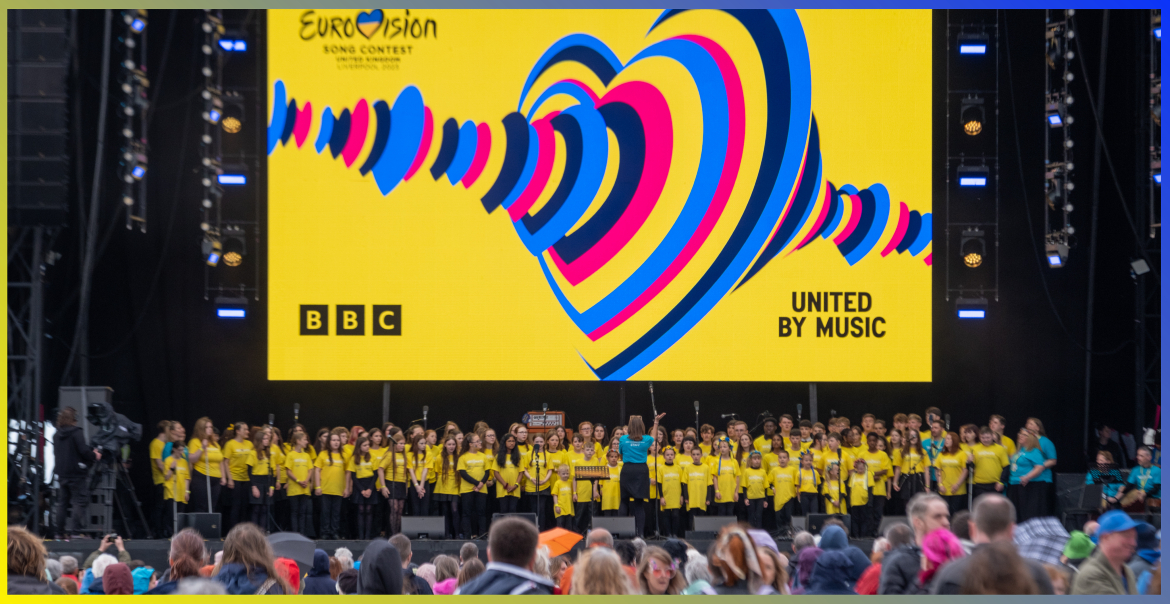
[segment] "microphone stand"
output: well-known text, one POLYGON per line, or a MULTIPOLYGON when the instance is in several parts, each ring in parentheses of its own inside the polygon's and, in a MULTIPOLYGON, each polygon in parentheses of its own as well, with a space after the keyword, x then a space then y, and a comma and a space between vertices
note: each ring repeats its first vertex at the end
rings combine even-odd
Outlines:
MULTIPOLYGON (((655 539, 661 539, 659 527, 659 506, 657 498, 653 498, 652 504, 654 512, 654 535, 655 539)), ((662 485, 657 484, 657 461, 658 453, 654 453, 653 468, 654 475, 653 479, 656 486, 659 496, 663 496, 662 489, 662 485)), ((656 409, 656 405, 652 380, 649 384, 649 388, 652 404, 652 411, 656 420, 658 415, 656 409)), ((652 436, 652 444, 661 452, 657 439, 659 431, 655 430, 652 436)), ((656 422, 651 426, 657 426, 656 422)))
POLYGON ((535 488, 537 525, 539 531, 542 518, 541 513, 541 485, 542 483, 540 469, 540 445, 536 445, 533 454, 533 458, 536 469, 536 479, 535 488))
POLYGON ((695 401, 695 423, 696 431, 699 431, 700 427, 699 414, 699 401, 695 401))

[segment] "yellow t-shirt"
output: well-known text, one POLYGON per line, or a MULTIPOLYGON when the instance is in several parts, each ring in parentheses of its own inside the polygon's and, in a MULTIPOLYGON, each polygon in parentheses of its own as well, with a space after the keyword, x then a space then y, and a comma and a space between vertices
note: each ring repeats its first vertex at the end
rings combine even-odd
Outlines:
POLYGON ((315 466, 319 471, 320 475, 319 480, 321 490, 323 495, 343 496, 345 485, 346 462, 342 455, 332 454, 328 452, 322 452, 316 459, 315 466))
POLYGON ((887 482, 892 476, 892 467, 890 459, 886 452, 882 451, 871 453, 867 451, 860 458, 866 463, 869 473, 869 479, 873 489, 873 496, 887 496, 887 491, 886 486, 887 482), (876 473, 883 470, 887 473, 880 479, 875 476, 876 473))
POLYGON ((827 449, 823 451, 823 455, 821 459, 819 469, 821 473, 822 480, 828 483, 828 467, 834 463, 839 463, 839 467, 842 472, 846 472, 853 466, 854 456, 844 447, 839 447, 837 454, 827 449))
POLYGON ((703 456, 704 458, 708 457, 712 455, 712 445, 706 444, 701 442, 697 445, 703 452, 703 456))
POLYGON ((990 446, 985 446, 981 444, 976 445, 971 449, 974 457, 974 474, 973 483, 978 484, 992 484, 999 483, 1003 468, 1008 466, 1010 462, 1005 448, 994 443, 990 446))
POLYGON ((740 477, 742 488, 749 500, 762 499, 766 498, 766 492, 768 485, 768 471, 762 468, 753 468, 747 467, 740 470, 740 477))
POLYGON ((656 499, 659 497, 659 493, 656 480, 656 468, 659 468, 665 465, 665 458, 661 455, 654 457, 648 456, 646 464, 649 476, 655 479, 655 483, 650 485, 649 490, 649 497, 652 499, 656 499))
POLYGON ((842 494, 841 482, 838 480, 828 480, 822 484, 822 492, 824 499, 826 514, 843 514, 847 513, 847 506, 842 494))
POLYGON ((802 467, 796 470, 797 490, 798 493, 807 493, 816 494, 821 492, 820 486, 822 482, 820 474, 817 470, 810 468, 807 469, 802 467))
MULTIPOLYGON (((412 452, 406 455, 406 460, 409 478, 409 470, 413 469, 416 481, 423 477, 423 471, 425 470, 427 475, 424 480, 428 483, 434 483, 434 473, 431 468, 433 467, 433 456, 425 453, 422 456, 418 457, 412 452)), ((383 455, 383 462, 389 454, 387 453, 383 455)))
MULTIPOLYGON (((465 471, 472 477, 479 481, 486 482, 489 477, 488 472, 491 467, 491 458, 483 453, 472 453, 468 452, 459 457, 456 469, 458 471, 465 471)), ((464 494, 473 492, 476 484, 462 480, 460 487, 460 494, 464 494)), ((482 492, 486 493, 486 485, 482 492)))
MULTIPOLYGON (((175 500, 178 493, 178 502, 183 503, 187 503, 188 484, 190 477, 187 459, 180 457, 176 461, 176 467, 171 471, 172 475, 170 480, 166 480, 162 483, 164 487, 164 500, 175 500)), ((169 471, 171 461, 176 459, 173 455, 168 457, 163 461, 169 471)))
POLYGON ((892 476, 892 470, 895 468, 901 468, 902 464, 902 458, 901 447, 897 448, 893 448, 889 455, 891 463, 891 478, 892 476))
POLYGON ((798 470, 799 469, 790 464, 786 467, 774 467, 769 470, 769 483, 773 490, 774 494, 774 503, 775 509, 778 509, 788 501, 796 497, 796 486, 798 470))
POLYGON ((497 459, 492 461, 492 469, 499 474, 500 478, 496 483, 496 490, 497 498, 507 497, 507 496, 519 498, 521 494, 521 488, 516 488, 510 493, 508 493, 502 481, 506 482, 509 486, 517 484, 520 478, 520 467, 513 462, 511 455, 506 455, 504 463, 501 467, 497 459))
MULTIPOLYGON (((220 463, 224 458, 222 451, 219 446, 209 443, 208 452, 196 462, 193 469, 195 473, 208 476, 212 478, 222 478, 222 473, 220 463)), ((188 444, 188 457, 198 451, 202 450, 202 445, 199 439, 192 438, 188 444)))
POLYGON ((309 479, 313 464, 313 460, 308 452, 298 452, 292 450, 285 455, 284 465, 286 472, 290 477, 288 481, 288 496, 310 495, 312 484, 309 479), (302 487, 296 481, 309 481, 309 487, 302 487))
POLYGON ((559 512, 554 507, 555 517, 574 516, 573 488, 570 480, 561 480, 558 478, 555 482, 552 487, 555 498, 555 505, 559 508, 559 512))
POLYGON ((869 500, 869 488, 872 483, 870 475, 868 471, 861 474, 851 473, 849 480, 849 493, 850 505, 854 508, 865 506, 869 500))
POLYGON ((261 458, 253 448, 249 453, 246 465, 251 467, 251 473, 255 476, 267 476, 271 474, 276 462, 270 451, 268 456, 261 458))
POLYGON ((719 503, 732 502, 737 482, 740 472, 737 462, 733 459, 721 459, 716 467, 717 477, 717 485, 714 502, 719 503))
POLYGON ((246 440, 241 442, 234 439, 229 439, 222 447, 223 454, 228 460, 231 477, 233 481, 249 481, 247 472, 248 460, 254 448, 253 442, 246 440))
POLYGON ((430 471, 434 473, 436 478, 435 494, 458 495, 462 480, 457 471, 457 460, 449 459, 450 467, 446 470, 446 474, 443 474, 443 455, 433 458, 433 465, 430 471))
POLYGON ((684 476, 687 487, 687 510, 698 509, 707 510, 707 489, 712 483, 712 471, 709 465, 703 463, 693 464, 686 471, 684 476))
POLYGON ((577 486, 577 502, 584 502, 591 501, 593 497, 592 481, 588 479, 577 479, 577 468, 583 466, 594 466, 601 465, 596 456, 586 461, 584 454, 574 454, 568 459, 571 469, 570 471, 571 479, 575 481, 577 486))
POLYGON ((155 485, 163 484, 164 480, 164 472, 157 467, 155 460, 163 461, 162 454, 166 443, 156 437, 150 442, 149 449, 149 455, 152 479, 155 485))
POLYGON ((768 454, 772 452, 772 439, 763 435, 762 435, 753 440, 753 444, 754 448, 764 454, 768 454))
POLYGON ((682 508, 682 482, 684 474, 683 468, 677 464, 667 465, 661 463, 658 467, 657 478, 657 483, 661 485, 662 493, 661 499, 664 499, 663 509, 669 510, 682 508))
POLYGON ((354 444, 348 443, 342 446, 342 453, 346 463, 348 467, 348 461, 352 458, 354 449, 354 444))
POLYGON ((1010 438, 1005 435, 1000 437, 1000 444, 1007 450, 1007 454, 1009 458, 1016 453, 1017 448, 1015 442, 1010 438))
POLYGON ((924 473, 927 466, 930 464, 925 452, 919 452, 913 449, 908 452, 899 455, 902 474, 919 474, 924 473))
POLYGON ((939 478, 938 492, 942 495, 965 495, 967 492, 965 479, 956 491, 950 490, 954 483, 958 480, 966 466, 968 458, 967 453, 960 451, 953 454, 941 453, 937 456, 933 465, 940 471, 939 478))
POLYGON ((369 478, 375 475, 375 471, 378 467, 372 454, 371 453, 369 461, 360 457, 351 457, 347 465, 346 470, 353 473, 355 479, 369 478))
POLYGON ((270 464, 270 468, 274 474, 278 477, 278 484, 284 484, 288 481, 282 470, 284 464, 285 454, 281 448, 275 445, 271 445, 269 450, 270 464))
POLYGON ((927 430, 919 432, 920 439, 920 443, 924 443, 932 437, 930 430, 927 430))
POLYGON ((602 503, 602 510, 617 510, 620 506, 620 474, 623 463, 619 461, 615 466, 606 465, 609 472, 609 479, 600 481, 600 487, 602 503))
MULTIPOLYGON (((378 449, 370 449, 371 461, 375 469, 380 467, 384 458, 388 453, 389 449, 385 447, 378 449)), ((375 483, 375 488, 380 490, 384 485, 382 480, 378 479, 375 483)))
POLYGON ((383 456, 376 468, 382 468, 384 478, 387 482, 406 483, 409 478, 407 467, 408 456, 403 452, 392 455, 388 453, 383 456))
MULTIPOLYGON (((537 454, 531 452, 522 456, 522 470, 526 471, 531 475, 533 479, 541 481, 540 490, 545 492, 550 486, 552 481, 556 479, 556 473, 549 473, 550 465, 555 455, 544 452, 537 454), (539 465, 539 472, 537 468, 539 465)), ((533 481, 525 477, 523 480, 523 488, 525 493, 535 493, 537 489, 533 481)))

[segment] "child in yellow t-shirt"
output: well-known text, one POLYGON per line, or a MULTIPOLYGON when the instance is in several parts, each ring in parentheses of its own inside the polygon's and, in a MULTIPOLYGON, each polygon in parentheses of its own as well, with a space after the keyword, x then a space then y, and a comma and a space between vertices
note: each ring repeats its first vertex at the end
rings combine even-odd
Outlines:
POLYGON ((848 479, 848 493, 849 505, 852 512, 852 531, 855 538, 871 534, 871 511, 869 505, 872 486, 870 470, 865 460, 860 458, 855 460, 853 469, 850 473, 848 479))
POLYGON ((844 487, 842 479, 840 475, 840 466, 835 462, 830 462, 827 467, 827 474, 826 479, 822 485, 822 494, 824 502, 825 514, 846 514, 848 508, 847 503, 844 498, 844 487))
POLYGON ((664 452, 663 463, 658 465, 656 481, 660 488, 661 493, 659 498, 661 530, 664 535, 671 535, 683 538, 685 529, 682 509, 683 479, 686 472, 682 466, 676 462, 677 453, 673 447, 667 447, 664 452))
MULTIPOLYGON (((370 450, 370 443, 368 437, 361 436, 355 443, 353 453, 347 464, 346 490, 352 493, 352 499, 358 510, 358 525, 359 539, 366 540, 372 538, 373 507, 376 500, 376 471, 378 467, 375 463, 375 459, 370 450)), ((397 532, 396 528, 392 525, 391 530, 397 532)))
POLYGON ((619 460, 620 455, 617 449, 611 448, 607 453, 607 468, 609 472, 609 479, 602 481, 600 485, 601 505, 601 511, 604 516, 618 516, 623 507, 620 495, 620 479, 621 469, 623 465, 619 460))
POLYGON ((708 498, 708 490, 712 482, 712 474, 711 467, 702 461, 704 454, 701 448, 695 447, 691 452, 692 463, 687 468, 684 478, 686 486, 684 499, 687 511, 689 516, 701 515, 705 514, 708 506, 711 502, 708 498), (693 512, 699 509, 701 513, 693 512))
POLYGON ((597 448, 590 446, 583 446, 581 454, 573 456, 570 461, 570 468, 571 478, 574 485, 574 513, 576 528, 576 532, 583 534, 591 524, 593 513, 594 501, 600 499, 600 494, 595 480, 578 478, 577 473, 578 467, 600 465, 595 455, 597 448))
POLYGON ((809 451, 802 454, 800 460, 800 466, 797 472, 796 490, 802 515, 807 517, 809 514, 820 513, 821 507, 821 492, 822 476, 814 464, 815 457, 809 451))
POLYGON ((171 455, 162 460, 164 468, 163 475, 164 498, 166 501, 164 509, 164 531, 169 534, 174 524, 174 513, 185 513, 186 507, 189 497, 189 484, 190 474, 184 446, 177 444, 172 449, 171 455))
POLYGON ((312 531, 312 514, 311 483, 313 476, 313 459, 305 450, 308 444, 308 435, 303 432, 295 432, 291 438, 292 449, 285 455, 284 466, 287 479, 287 495, 290 503, 291 525, 291 531, 305 534, 312 531))
POLYGON ((731 446, 729 440, 723 439, 718 442, 720 456, 713 465, 715 477, 715 491, 714 504, 716 515, 723 516, 734 516, 734 504, 738 501, 741 484, 739 479, 740 471, 738 464, 731 456, 731 446))
POLYGON ((315 494, 321 496, 320 526, 322 539, 340 539, 340 512, 343 498, 348 494, 345 489, 346 462, 338 434, 331 434, 327 443, 327 450, 320 453, 315 463, 314 482, 315 494))
POLYGON ((747 502, 748 524, 754 528, 762 528, 763 515, 764 509, 768 507, 767 502, 767 496, 768 476, 767 471, 762 468, 762 454, 758 451, 751 451, 747 461, 747 467, 741 470, 740 480, 743 487, 747 502))
POLYGON ((574 518, 573 489, 569 464, 560 464, 556 470, 558 479, 553 483, 552 492, 554 499, 554 510, 557 527, 572 531, 574 518))
POLYGON ((796 491, 797 477, 799 469, 791 464, 789 453, 783 449, 777 454, 778 466, 770 468, 768 480, 773 492, 773 508, 775 513, 777 529, 784 535, 791 534, 791 521, 793 513, 797 506, 796 491))

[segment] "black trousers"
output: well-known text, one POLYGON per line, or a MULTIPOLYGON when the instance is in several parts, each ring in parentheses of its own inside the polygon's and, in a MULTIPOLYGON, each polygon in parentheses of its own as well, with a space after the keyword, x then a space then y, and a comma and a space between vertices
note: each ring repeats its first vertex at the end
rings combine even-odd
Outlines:
POLYGON ((735 502, 717 502, 712 504, 715 511, 714 516, 735 516, 735 502))
POLYGON ((979 497, 981 495, 988 493, 1000 493, 996 489, 997 483, 979 484, 977 483, 972 485, 972 500, 979 497))
POLYGON ((868 536, 877 538, 880 529, 887 503, 887 497, 883 495, 871 495, 869 506, 869 517, 868 536))
POLYGON ((574 503, 574 531, 584 535, 591 527, 593 512, 592 502, 587 501, 574 503))
POLYGON ((464 538, 469 538, 476 535, 482 536, 487 534, 488 528, 487 505, 487 493, 472 493, 460 494, 461 520, 461 532, 464 538))
POLYGON ((250 501, 251 481, 237 481, 233 482, 233 487, 229 490, 231 493, 231 527, 239 523, 249 521, 251 516, 250 501))
POLYGON ((339 537, 341 529, 340 525, 341 507, 343 497, 336 495, 331 495, 323 494, 321 504, 321 538, 331 538, 335 539, 339 537))
POLYGON ((786 536, 792 534, 792 517, 797 505, 797 499, 790 499, 774 511, 775 522, 777 530, 781 532, 781 534, 786 536))
POLYGON ((212 508, 208 509, 208 476, 196 471, 191 473, 190 486, 191 495, 188 506, 192 513, 211 513, 216 511, 215 507, 219 500, 221 487, 219 478, 210 477, 210 497, 212 504, 212 508))
POLYGON ((758 499, 746 499, 747 523, 754 528, 762 528, 764 506, 765 499, 762 498, 758 499))
MULTIPOLYGON (((312 533, 305 533, 306 536, 317 538, 325 538, 325 534, 322 525, 322 519, 320 514, 313 513, 312 516, 312 523, 309 528, 312 533)), ((324 507, 323 495, 311 495, 313 510, 320 510, 324 507)))
POLYGON ((870 514, 869 501, 865 505, 851 506, 848 509, 851 519, 851 538, 858 539, 868 534, 870 514))
POLYGON ((299 533, 307 536, 312 528, 313 509, 312 496, 307 494, 288 497, 290 509, 290 528, 291 532, 299 533))
POLYGON ((520 498, 509 496, 497 498, 499 509, 499 513, 505 514, 518 513, 519 510, 520 498))
POLYGON ((521 503, 521 509, 526 513, 537 513, 538 528, 542 531, 555 527, 555 513, 553 509, 553 501, 547 490, 538 492, 522 494, 521 503))
POLYGON ((820 513, 821 508, 819 495, 814 493, 803 493, 799 493, 799 499, 801 515, 806 517, 810 514, 815 514, 820 513))
POLYGON ((685 513, 680 508, 659 510, 660 528, 660 533, 665 538, 674 537, 683 538, 685 533, 684 522, 685 513))
POLYGON ((57 503, 57 525, 56 530, 58 534, 74 533, 85 528, 85 509, 89 500, 89 478, 85 476, 67 478, 58 476, 59 485, 57 503), (67 521, 66 506, 68 506, 68 523, 67 521))
POLYGON ((961 495, 943 495, 943 499, 947 502, 949 508, 952 515, 960 511, 967 510, 968 496, 966 493, 961 495))
POLYGON ((563 529, 572 531, 574 528, 575 520, 573 515, 564 515, 555 518, 555 523, 557 527, 563 529))
POLYGON ((408 484, 407 489, 407 505, 408 515, 415 516, 430 516, 430 491, 424 487, 424 494, 420 497, 417 490, 412 484, 408 484))

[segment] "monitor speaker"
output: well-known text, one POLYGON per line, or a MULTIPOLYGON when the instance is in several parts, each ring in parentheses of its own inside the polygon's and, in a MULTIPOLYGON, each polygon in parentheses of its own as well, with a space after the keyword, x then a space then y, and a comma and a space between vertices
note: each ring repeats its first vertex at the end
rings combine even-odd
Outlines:
POLYGON ((633 517, 594 517, 592 523, 593 529, 603 528, 610 532, 615 539, 631 539, 635 537, 635 526, 633 517))
POLYGON ((217 513, 181 513, 177 515, 177 529, 191 528, 196 530, 205 539, 222 539, 221 526, 221 514, 217 513))
POLYGON ((401 533, 411 539, 447 539, 445 523, 445 518, 442 516, 403 516, 401 519, 401 533))
POLYGON ((503 518, 512 517, 517 517, 528 521, 537 527, 537 518, 535 513, 497 513, 492 515, 492 524, 503 518))
POLYGON ((839 519, 844 523, 846 535, 851 535, 851 519, 850 515, 844 514, 808 514, 808 526, 807 531, 815 535, 820 534, 826 520, 833 518, 839 519))
POLYGON ((735 516, 696 516, 694 519, 694 531, 699 532, 710 532, 717 533, 725 526, 739 522, 735 516))

